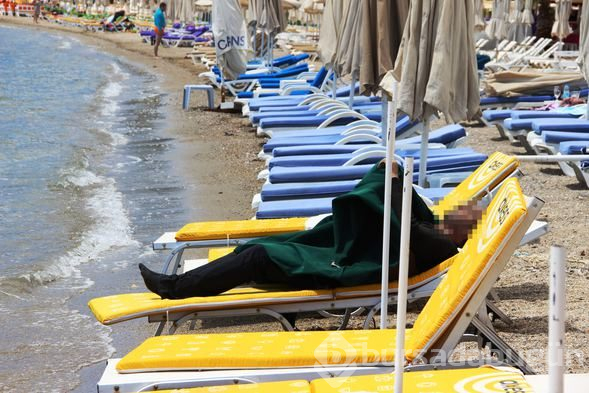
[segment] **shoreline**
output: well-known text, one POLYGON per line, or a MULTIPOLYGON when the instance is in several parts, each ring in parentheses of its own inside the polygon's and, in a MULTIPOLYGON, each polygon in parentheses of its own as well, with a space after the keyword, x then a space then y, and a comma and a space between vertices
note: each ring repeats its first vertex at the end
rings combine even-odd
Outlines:
MULTIPOLYGON (((242 119, 234 115, 204 110, 207 98, 202 94, 193 94, 191 109, 187 111, 181 110, 183 84, 196 83, 198 73, 205 71, 204 67, 197 67, 183 55, 191 48, 160 48, 160 59, 153 58, 153 47, 141 42, 137 34, 123 33, 85 32, 77 28, 66 27, 44 21, 36 26, 30 18, 14 18, 10 16, 0 16, 0 25, 48 32, 77 40, 100 51, 114 56, 142 71, 155 75, 158 87, 162 95, 162 105, 158 110, 164 117, 160 134, 165 138, 171 138, 172 149, 164 155, 173 165, 173 175, 181 179, 183 204, 191 221, 237 219, 249 219, 253 214, 250 209, 251 196, 259 190, 258 181, 252 181, 263 166, 256 156, 260 141, 242 119)), ((110 328, 111 344, 117 352, 113 356, 121 356, 152 335, 155 327, 141 320, 110 328)), ((79 376, 80 384, 70 390, 76 392, 94 391, 96 384, 103 370, 104 362, 100 359, 95 359, 92 365, 80 367, 76 372, 79 376)), ((128 284, 125 288, 133 287, 140 277, 138 271, 136 276, 124 277, 128 284)), ((91 313, 84 304, 75 305, 78 301, 74 300, 73 306, 92 318, 91 313)), ((91 297, 100 290, 94 286, 86 290, 85 296, 91 297)), ((153 240, 165 231, 178 230, 173 227, 165 227, 158 233, 153 233, 153 240)), ((159 253, 162 263, 166 254, 159 253)), ((136 271, 131 267, 131 275, 136 271)))

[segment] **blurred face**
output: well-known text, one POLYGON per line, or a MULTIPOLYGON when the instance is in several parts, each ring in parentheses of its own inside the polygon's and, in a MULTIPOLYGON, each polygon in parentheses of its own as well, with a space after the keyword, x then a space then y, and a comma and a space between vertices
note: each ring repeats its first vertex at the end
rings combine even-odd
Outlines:
POLYGON ((460 206, 454 210, 446 214, 443 221, 437 225, 437 229, 443 234, 451 239, 457 246, 461 247, 468 239, 470 234, 476 226, 483 214, 483 208, 473 202, 460 206))

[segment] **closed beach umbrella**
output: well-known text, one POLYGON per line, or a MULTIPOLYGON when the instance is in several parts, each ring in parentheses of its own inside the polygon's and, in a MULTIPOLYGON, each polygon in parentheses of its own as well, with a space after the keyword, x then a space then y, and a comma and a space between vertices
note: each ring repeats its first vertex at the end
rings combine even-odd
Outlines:
POLYGON ((485 28, 485 22, 483 13, 484 11, 484 7, 483 0, 475 0, 475 21, 474 23, 475 31, 483 31, 485 28))
POLYGON ((360 42, 362 53, 359 79, 362 93, 375 92, 379 89, 379 83, 386 72, 393 68, 401 42, 403 31, 409 8, 409 0, 363 0, 361 38, 360 42))
MULTIPOLYGON (((412 0, 400 48, 392 75, 399 82, 398 89, 394 90, 394 84, 389 86, 390 78, 385 77, 380 85, 392 95, 399 109, 407 114, 413 119, 425 120, 420 157, 420 182, 425 174, 425 163, 427 159, 427 121, 431 115, 442 112, 448 120, 454 122, 473 119, 480 114, 480 101, 476 57, 474 45, 474 2, 470 0, 412 0)), ((402 392, 405 319, 399 318, 397 322, 397 344, 395 362, 395 392, 402 392)), ((399 273, 399 283, 405 283, 399 291, 399 314, 404 315, 406 296, 406 276, 399 273)), ((406 272, 408 258, 400 258, 400 271, 406 272)), ((385 188, 385 206, 389 204, 390 193, 385 188)), ((383 237, 383 249, 388 246, 386 228, 383 237)), ((404 213, 410 221, 410 211, 403 206, 404 213)), ((387 149, 387 172, 390 156, 390 145, 387 149)), ((408 243, 400 245, 407 252, 408 243)), ((407 234, 407 225, 403 232, 407 234)), ((412 167, 412 161, 408 164, 412 167)))
POLYGON ((338 39, 342 25, 341 22, 346 14, 347 7, 348 3, 340 0, 326 0, 324 11, 322 16, 318 46, 318 51, 323 64, 327 67, 331 68, 335 61, 335 57, 338 39))
POLYGON ((212 6, 212 28, 215 44, 217 62, 222 72, 223 78, 233 79, 246 71, 247 59, 247 52, 249 48, 247 37, 247 29, 238 0, 214 0, 212 6))
POLYGON ((383 78, 382 87, 392 95, 392 78, 399 82, 398 95, 395 99, 399 110, 405 113, 415 120, 425 121, 420 158, 419 184, 424 184, 426 169, 427 147, 429 120, 431 116, 441 112, 449 122, 474 119, 480 114, 480 101, 476 57, 474 45, 474 3, 470 0, 413 0, 411 4, 394 70, 383 78))
POLYGON ((523 0, 515 0, 509 16, 509 23, 508 40, 520 42, 526 37, 525 34, 522 15, 523 13, 522 6, 523 8, 523 0))
POLYGON ((533 0, 525 0, 524 10, 521 15, 522 21, 523 34, 527 37, 532 35, 532 26, 534 22, 534 17, 532 12, 533 0))
POLYGON ((258 26, 268 33, 274 35, 278 34, 286 28, 286 21, 281 0, 262 0, 262 4, 261 15, 258 15, 258 26))
POLYGON ((503 39, 507 36, 508 28, 509 0, 494 0, 493 3, 491 20, 487 26, 486 34, 490 37, 499 40, 503 39))
POLYGON ((362 25, 362 2, 365 0, 350 0, 345 17, 342 20, 342 27, 340 27, 340 36, 339 36, 336 50, 335 69, 338 76, 343 77, 349 75, 357 78, 359 74, 361 53, 360 36, 362 25))
POLYGON ((578 62, 585 79, 589 82, 589 0, 584 0, 582 7, 580 30, 579 55, 578 62))
POLYGON ((178 14, 178 19, 183 22, 186 23, 191 22, 189 23, 194 23, 194 0, 180 0, 180 8, 178 14))
POLYGON ((552 36, 557 38, 561 41, 573 32, 569 24, 569 19, 571 11, 572 5, 572 0, 557 0, 556 4, 555 17, 555 21, 552 28, 552 36))
POLYGON ((474 25, 474 12, 472 0, 445 1, 441 0, 412 0, 409 15, 405 28, 402 42, 393 73, 396 80, 400 81, 398 103, 398 108, 413 119, 424 120, 440 111, 451 122, 474 119, 479 113, 480 97, 479 93, 476 57, 473 35, 474 25))

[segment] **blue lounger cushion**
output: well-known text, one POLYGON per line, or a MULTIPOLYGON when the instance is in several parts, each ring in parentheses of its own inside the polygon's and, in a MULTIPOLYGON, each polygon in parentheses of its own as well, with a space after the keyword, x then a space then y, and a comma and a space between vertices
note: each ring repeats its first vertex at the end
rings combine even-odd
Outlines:
MULTIPOLYGON (((305 111, 297 110, 281 110, 283 111, 271 112, 265 112, 267 111, 258 112, 249 116, 253 124, 257 124, 261 121, 267 119, 275 119, 281 117, 289 117, 295 121, 297 120, 292 118, 299 118, 305 116, 317 116, 322 110, 309 110, 305 111)), ((374 111, 375 108, 379 108, 381 104, 368 102, 363 104, 354 105, 353 110, 362 113, 369 111, 374 111)))
MULTIPOLYGON (((322 214, 326 214, 331 213, 333 197, 325 197, 321 198, 299 199, 264 201, 260 203, 256 216, 257 219, 273 218, 306 217, 322 214)), ((453 189, 451 188, 442 188, 440 189, 427 189, 419 192, 435 202, 441 199, 453 189)))
POLYGON ((261 202, 255 216, 258 219, 277 218, 300 217, 308 217, 323 214, 330 213, 332 209, 332 203, 333 197, 328 197, 324 198, 320 198, 278 201, 261 202))
POLYGON ((533 119, 517 119, 507 118, 509 119, 504 120, 503 124, 506 129, 509 130, 513 131, 526 130, 531 130, 532 124, 533 119))
MULTIPOLYGON (((353 143, 355 144, 332 146, 342 138, 340 135, 325 136, 300 138, 293 137, 289 138, 272 138, 263 147, 265 153, 269 153, 278 148, 291 150, 282 150, 283 155, 307 154, 305 149, 310 149, 309 154, 316 154, 318 149, 326 145, 331 146, 335 149, 340 148, 349 152, 349 146, 357 145, 359 148, 366 145, 367 141, 357 141, 353 143)), ((431 132, 428 139, 429 143, 435 143, 448 144, 466 136, 466 130, 461 126, 456 124, 452 124, 431 132)), ((398 143, 410 144, 421 143, 421 136, 409 137, 411 138, 400 139, 398 143)), ((332 149, 327 151, 334 152, 332 149)), ((325 150, 318 150, 320 152, 325 150)))
MULTIPOLYGON (((323 128, 302 129, 298 130, 291 130, 276 132, 271 138, 290 138, 294 137, 299 138, 305 138, 309 136, 316 136, 339 135, 348 128, 346 124, 342 126, 331 126, 323 128)), ((402 116, 397 122, 396 135, 399 136, 406 132, 417 123, 410 120, 408 116, 402 116)))
POLYGON ((540 135, 544 131, 557 131, 580 132, 589 132, 589 120, 571 119, 537 119, 532 121, 531 127, 534 132, 540 135))
POLYGON ((573 114, 564 112, 552 111, 519 110, 505 109, 501 110, 487 110, 483 111, 483 119, 490 121, 504 120, 508 118, 519 119, 542 118, 573 118, 578 117, 573 114))
POLYGON ((293 183, 271 184, 266 184, 262 187, 261 194, 262 201, 293 199, 316 197, 325 197, 336 196, 351 191, 358 183, 360 179, 355 180, 326 182, 308 183, 293 183))
POLYGON ((564 132, 554 131, 544 131, 541 135, 545 143, 552 144, 557 144, 568 141, 589 141, 589 133, 564 132))
POLYGON ((480 101, 480 105, 493 105, 498 104, 496 105, 512 103, 514 104, 522 102, 540 102, 549 101, 555 98, 551 96, 530 96, 508 97, 502 97, 498 96, 496 97, 482 97, 480 101))
MULTIPOLYGON (((311 116, 309 117, 300 117, 294 119, 290 117, 281 117, 261 120, 259 124, 261 128, 270 128, 293 127, 316 127, 322 124, 324 121, 329 119, 329 116, 311 116)), ((374 112, 364 113, 364 115, 370 120, 381 122, 381 113, 380 109, 376 109, 374 112)), ((340 119, 339 119, 332 123, 334 125, 344 125, 359 119, 352 117, 345 117, 340 119)))
MULTIPOLYGON (((310 167, 275 167, 270 170, 269 179, 270 183, 276 184, 281 183, 334 181, 345 180, 354 180, 362 177, 374 166, 364 164, 344 167, 340 166, 310 167)), ((475 153, 452 156, 433 157, 427 161, 428 172, 439 170, 455 170, 462 167, 476 165, 480 165, 486 158, 486 155, 475 153)), ((417 171, 419 167, 419 159, 415 159, 414 170, 417 171)))
MULTIPOLYGON (((278 166, 284 167, 311 166, 339 166, 344 164, 355 156, 351 153, 345 154, 330 154, 308 155, 273 157, 269 163, 269 169, 278 166)), ((476 153, 472 148, 456 148, 452 149, 428 149, 428 157, 437 157, 476 153)), ((412 156, 416 159, 419 155, 420 151, 418 147, 411 150, 399 149, 395 153, 403 157, 412 156)), ((371 157, 359 163, 365 164, 370 163, 375 163, 382 159, 383 157, 371 157)), ((383 149, 383 155, 384 157, 384 147, 383 149)))
POLYGON ((564 142, 560 143, 559 147, 559 151, 561 154, 570 155, 584 154, 584 149, 587 149, 589 146, 589 140, 587 141, 572 141, 564 142))

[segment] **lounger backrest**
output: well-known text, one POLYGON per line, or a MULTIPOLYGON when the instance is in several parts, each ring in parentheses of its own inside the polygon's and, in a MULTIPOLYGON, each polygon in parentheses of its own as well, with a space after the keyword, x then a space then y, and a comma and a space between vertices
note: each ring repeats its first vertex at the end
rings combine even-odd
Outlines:
POLYGON ((495 152, 476 170, 448 194, 437 204, 433 206, 432 210, 437 217, 443 217, 445 213, 450 212, 466 201, 480 198, 487 190, 491 190, 518 168, 519 162, 515 157, 498 152, 495 152))
POLYGON ((312 86, 319 88, 321 87, 328 73, 328 72, 327 68, 323 66, 320 69, 316 74, 315 77, 311 83, 312 86))
POLYGON ((517 179, 507 179, 487 209, 480 223, 454 261, 448 272, 436 289, 415 322, 407 347, 413 351, 406 353, 408 360, 412 360, 424 351, 428 349, 452 322, 485 277, 487 272, 491 268, 502 248, 509 242, 512 235, 526 215, 527 210, 525 198, 522 192, 517 179))

